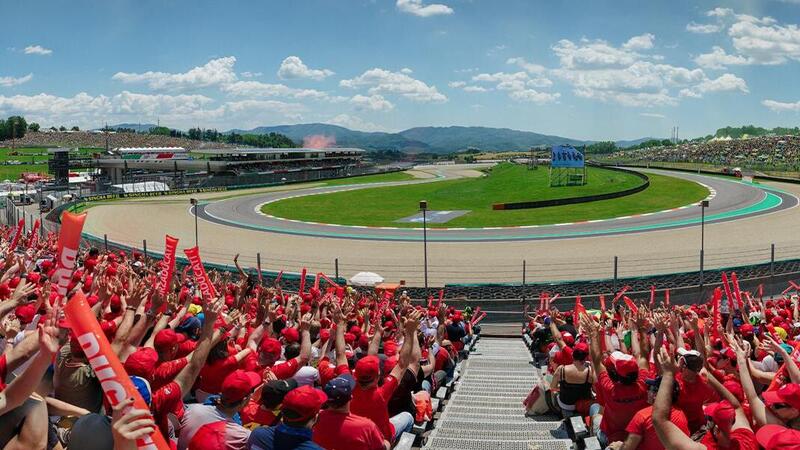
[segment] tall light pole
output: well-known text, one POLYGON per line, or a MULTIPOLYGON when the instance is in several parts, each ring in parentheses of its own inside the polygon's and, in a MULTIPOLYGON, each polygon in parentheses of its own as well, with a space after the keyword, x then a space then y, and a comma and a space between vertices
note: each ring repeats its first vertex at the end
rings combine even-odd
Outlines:
POLYGON ((419 203, 419 208, 422 212, 423 218, 423 234, 424 256, 424 285, 427 296, 428 284, 428 275, 427 252, 427 228, 426 213, 428 208, 428 204, 426 200, 421 200, 419 203))
POLYGON ((709 205, 709 200, 702 200, 700 204, 701 208, 701 238, 700 261, 700 285, 702 290, 704 283, 704 224, 705 210, 709 205))
POLYGON ((190 203, 191 203, 195 221, 195 246, 199 248, 198 239, 198 217, 197 210, 198 200, 195 198, 190 198, 190 203))

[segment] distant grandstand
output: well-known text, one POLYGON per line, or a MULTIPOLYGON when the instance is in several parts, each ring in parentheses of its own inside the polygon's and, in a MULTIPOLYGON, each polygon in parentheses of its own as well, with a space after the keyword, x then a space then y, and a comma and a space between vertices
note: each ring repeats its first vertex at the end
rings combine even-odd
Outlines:
POLYGON ((671 146, 664 146, 626 151, 621 151, 608 155, 609 160, 622 160, 632 162, 688 162, 720 165, 741 166, 754 169, 769 168, 776 169, 797 170, 800 166, 800 136, 767 136, 739 139, 718 139, 705 142, 692 142, 671 146))
POLYGON ((98 180, 102 184, 118 184, 151 181, 163 182, 174 188, 260 184, 294 181, 304 181, 339 177, 366 173, 375 168, 361 161, 365 150, 353 148, 325 148, 321 149, 305 148, 229 148, 225 147, 197 149, 191 157, 184 147, 139 147, 135 148, 117 148, 107 154, 98 156, 93 162, 93 167, 99 170, 98 180))

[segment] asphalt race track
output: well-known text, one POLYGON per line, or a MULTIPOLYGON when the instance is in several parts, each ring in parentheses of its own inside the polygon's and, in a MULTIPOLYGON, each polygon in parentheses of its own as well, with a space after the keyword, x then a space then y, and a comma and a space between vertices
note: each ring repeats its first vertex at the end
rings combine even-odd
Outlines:
MULTIPOLYGON (((331 238, 406 241, 418 241, 423 239, 422 228, 360 227, 303 222, 270 216, 260 213, 261 207, 266 203, 299 196, 314 195, 379 186, 401 185, 409 182, 396 182, 368 185, 323 187, 227 199, 203 205, 199 209, 200 218, 219 224, 266 232, 331 238)), ((562 224, 514 227, 428 229, 427 240, 434 242, 505 241, 556 239, 645 232, 656 230, 695 226, 701 222, 699 207, 696 203, 671 210, 612 219, 562 224)), ((677 172, 650 170, 646 171, 694 181, 710 188, 710 206, 705 210, 707 224, 767 214, 797 206, 798 198, 788 193, 726 178, 677 172)))
MULTIPOLYGON (((349 277, 360 271, 378 272, 388 280, 405 280, 410 286, 424 284, 422 231, 418 229, 388 229, 308 224, 269 218, 257 212, 263 202, 288 196, 379 185, 324 187, 319 184, 302 184, 216 193, 135 199, 95 204, 90 209, 83 233, 101 239, 106 235, 109 241, 142 249, 144 239, 150 252, 163 252, 165 233, 180 239, 179 250, 195 245, 195 219, 188 201, 191 196, 200 199, 201 205, 197 228, 203 261, 230 265, 236 253, 244 266, 254 267, 257 253, 265 270, 295 272, 306 266, 311 273, 322 272, 349 277)), ((700 207, 689 204, 681 209, 633 217, 597 222, 517 228, 454 230, 429 230, 428 254, 429 282, 433 286, 455 283, 520 283, 523 263, 527 261, 527 282, 605 279, 612 277, 614 256, 619 259, 618 276, 627 277, 693 271, 699 269, 700 231, 700 207)), ((667 171, 668 175, 696 180, 715 190, 707 212, 704 239, 706 269, 769 262, 773 243, 776 260, 800 257, 800 240, 798 236, 800 184, 765 182, 753 185, 726 178, 667 171)), ((425 166, 412 171, 424 183, 443 178, 480 175, 475 166, 425 166)))

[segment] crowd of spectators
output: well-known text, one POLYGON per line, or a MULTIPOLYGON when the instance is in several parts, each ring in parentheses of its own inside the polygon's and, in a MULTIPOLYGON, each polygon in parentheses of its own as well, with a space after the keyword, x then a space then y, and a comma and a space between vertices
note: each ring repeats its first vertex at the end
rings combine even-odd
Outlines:
POLYGON ((23 236, 12 249, 12 229, 0 228, 0 346, 0 449, 27 449, 124 450, 137 448, 136 440, 156 432, 163 435, 172 448, 198 450, 247 449, 261 450, 308 449, 372 450, 387 449, 416 422, 430 419, 430 392, 452 379, 460 350, 473 339, 473 317, 439 301, 415 306, 405 293, 317 285, 294 293, 284 292, 279 282, 240 272, 208 272, 219 296, 206 299, 189 267, 176 273, 165 296, 156 287, 161 265, 138 252, 107 252, 87 247, 78 253, 65 300, 82 291, 112 348, 149 410, 133 408, 133 397, 112 406, 104 392, 106 374, 96 373, 72 327, 52 278, 56 269, 57 237, 23 236))
MULTIPOLYGON (((46 132, 27 132, 23 138, 14 139, 13 144, 16 147, 54 147, 77 148, 105 148, 107 142, 110 149, 122 147, 182 147, 188 150, 207 148, 226 148, 235 146, 219 142, 211 142, 159 135, 153 135, 141 133, 115 132, 108 133, 81 131, 71 132, 50 131, 46 132)), ((11 147, 12 140, 0 141, 0 147, 11 147)))
POLYGON ((605 449, 764 449, 769 450, 800 449, 800 312, 797 295, 771 299, 752 298, 748 293, 726 293, 727 300, 718 289, 710 300, 687 306, 639 304, 628 298, 613 304, 611 310, 587 311, 578 303, 573 311, 564 313, 549 307, 527 315, 526 330, 536 359, 546 363, 553 409, 564 417, 581 416, 605 449))
POLYGON ((690 162, 729 166, 760 167, 758 166, 787 167, 797 167, 800 162, 800 136, 764 136, 742 139, 721 139, 704 142, 688 142, 673 146, 662 146, 636 150, 615 152, 607 156, 611 160, 621 160, 643 162, 690 162))

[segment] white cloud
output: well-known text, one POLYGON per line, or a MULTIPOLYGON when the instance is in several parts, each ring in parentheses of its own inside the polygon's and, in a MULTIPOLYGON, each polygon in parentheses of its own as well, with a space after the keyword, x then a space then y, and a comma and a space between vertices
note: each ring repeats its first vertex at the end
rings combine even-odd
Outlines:
POLYGON ((263 75, 263 73, 261 72, 254 72, 244 71, 246 72, 242 72, 240 75, 245 78, 250 78, 259 77, 263 75))
POLYGON ((370 95, 381 94, 396 94, 415 101, 422 102, 443 102, 447 101, 447 97, 439 92, 435 86, 431 86, 404 73, 398 72, 393 72, 380 68, 373 68, 354 78, 339 81, 341 87, 356 89, 366 87, 370 95))
POLYGON ((283 60, 277 73, 280 78, 285 79, 306 78, 316 80, 318 81, 334 74, 333 71, 326 69, 312 69, 305 65, 299 57, 295 56, 289 56, 283 60))
POLYGON ((590 41, 586 40, 581 41, 579 45, 569 40, 563 39, 555 44, 552 48, 555 54, 559 57, 561 67, 568 69, 594 68, 628 66, 637 61, 641 56, 634 52, 613 47, 605 41, 601 40, 590 41))
POLYGON ((413 70, 407 67, 405 67, 401 69, 400 72, 405 74, 409 74, 413 73, 413 70))
POLYGON ((653 41, 655 38, 654 34, 646 33, 641 35, 630 38, 627 42, 622 45, 622 48, 629 50, 645 50, 652 49, 654 45, 653 41))
POLYGON ((178 89, 207 87, 234 82, 237 78, 233 68, 236 61, 236 57, 230 56, 211 60, 203 66, 195 67, 187 72, 181 73, 171 73, 150 71, 143 73, 133 73, 119 72, 113 75, 112 79, 126 83, 146 83, 151 89, 178 89))
POLYGON ((644 112, 639 114, 640 116, 652 118, 657 118, 662 119, 666 118, 666 116, 662 114, 644 112))
POLYGON ((356 106, 356 109, 362 110, 381 111, 390 111, 394 109, 394 105, 382 96, 377 94, 369 96, 365 96, 360 94, 357 94, 350 99, 350 103, 356 106))
POLYGON ((364 120, 359 117, 346 114, 340 114, 323 122, 326 123, 340 126, 354 130, 371 132, 378 131, 384 131, 384 129, 378 125, 364 120))
POLYGON ((484 73, 473 76, 471 80, 478 82, 487 82, 496 83, 496 88, 500 90, 513 91, 523 90, 530 77, 524 72, 509 73, 501 72, 497 72, 492 74, 484 73))
POLYGON ((466 86, 462 89, 466 92, 487 92, 488 90, 489 89, 479 86, 469 85, 471 86, 466 86))
POLYGON ((434 4, 424 5, 422 0, 396 0, 396 7, 402 12, 412 14, 421 17, 429 17, 439 15, 449 15, 453 13, 453 9, 446 5, 442 4, 434 4))
POLYGON ((448 83, 448 86, 452 88, 460 88, 465 86, 466 84, 466 82, 462 81, 453 81, 448 83))
POLYGON ((553 103, 559 99, 560 95, 559 93, 551 93, 539 92, 533 89, 525 89, 523 90, 514 91, 509 94, 510 99, 511 98, 518 101, 535 103, 539 105, 553 103))
POLYGON ((215 101, 209 97, 195 94, 191 95, 141 94, 124 91, 111 97, 103 95, 93 96, 83 92, 71 97, 61 97, 44 93, 33 95, 0 96, 0 115, 23 114, 31 121, 36 121, 43 124, 75 124, 85 127, 93 127, 105 121, 120 121, 153 120, 159 118, 172 126, 183 127, 195 126, 199 123, 214 121, 217 126, 249 126, 262 125, 271 121, 300 120, 306 108, 304 105, 271 100, 248 100, 229 102, 214 107, 215 101))
POLYGON ((0 86, 5 87, 11 87, 19 85, 27 82, 31 80, 33 76, 32 73, 26 75, 21 77, 16 77, 8 76, 0 77, 0 86))
POLYGON ((723 27, 721 25, 713 24, 700 24, 693 22, 691 22, 685 26, 688 32, 699 34, 709 34, 716 33, 722 30, 723 27))
POLYGON ((716 79, 709 79, 702 69, 693 69, 650 61, 659 59, 651 55, 632 52, 633 48, 644 50, 652 41, 652 35, 642 35, 629 39, 620 49, 604 41, 585 39, 578 43, 566 40, 560 41, 552 48, 561 61, 561 67, 549 72, 572 85, 574 94, 579 97, 617 103, 625 106, 646 107, 669 105, 677 105, 679 97, 699 97, 708 92, 736 91, 747 93, 747 86, 744 80, 728 73, 716 79))
POLYGON ((759 19, 752 16, 742 15, 736 15, 738 21, 730 26, 728 34, 731 38, 734 49, 751 63, 756 64, 782 64, 789 60, 800 61, 800 29, 796 24, 784 25, 777 24, 775 20, 767 17, 759 19))
POLYGON ((523 69, 527 72, 531 74, 542 74, 547 70, 544 66, 526 61, 523 57, 515 57, 513 58, 508 58, 506 62, 508 64, 513 64, 518 66, 523 69))
POLYGON ((327 93, 312 89, 295 89, 282 84, 277 84, 265 83, 257 81, 237 81, 232 83, 222 85, 221 90, 232 95, 240 97, 288 97, 300 99, 306 99, 327 100, 332 99, 327 93))
POLYGON ((722 48, 718 46, 713 46, 711 53, 702 54, 694 58, 694 61, 698 66, 711 69, 723 69, 727 66, 732 65, 744 65, 749 63, 748 59, 742 56, 729 54, 722 48))
POLYGON ((766 107, 775 112, 800 112, 800 101, 794 102, 781 102, 767 99, 762 101, 761 104, 766 107))
POLYGON ((706 12, 706 16, 711 17, 725 17, 733 15, 734 11, 733 10, 729 8, 724 8, 718 7, 714 9, 706 12))
POLYGON ((470 73, 479 71, 479 68, 475 67, 476 68, 471 68, 457 69, 453 71, 456 73, 470 73))
POLYGON ((49 55, 53 53, 51 49, 45 48, 40 45, 32 45, 25 47, 24 52, 26 54, 45 55, 49 55))

